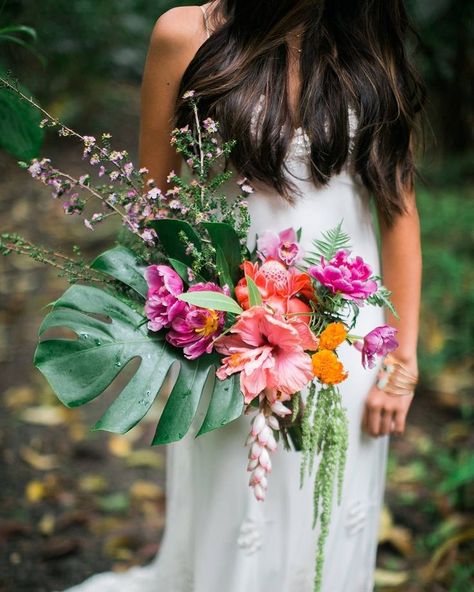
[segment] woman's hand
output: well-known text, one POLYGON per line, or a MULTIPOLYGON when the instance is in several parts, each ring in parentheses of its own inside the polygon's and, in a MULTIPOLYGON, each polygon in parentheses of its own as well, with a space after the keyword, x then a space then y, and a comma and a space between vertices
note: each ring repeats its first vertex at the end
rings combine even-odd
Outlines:
POLYGON ((375 385, 370 390, 366 399, 362 422, 362 428, 371 436, 376 437, 391 434, 402 435, 405 429, 406 419, 414 395, 397 396, 389 395, 375 385))

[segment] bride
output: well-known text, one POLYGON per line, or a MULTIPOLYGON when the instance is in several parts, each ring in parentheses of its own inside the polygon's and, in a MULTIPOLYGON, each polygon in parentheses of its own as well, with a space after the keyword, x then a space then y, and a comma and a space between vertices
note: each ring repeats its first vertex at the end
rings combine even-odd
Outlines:
MULTIPOLYGON (((408 24, 402 0, 215 0, 204 5, 174 8, 161 16, 154 27, 143 78, 140 159, 161 188, 167 187, 167 173, 183 164, 169 142, 171 128, 185 125, 189 117, 183 94, 191 89, 199 99, 200 119, 210 116, 219 121, 222 137, 238 139, 230 164, 236 173, 225 188, 230 196, 240 175, 246 177, 255 189, 248 199, 252 222, 249 237, 267 230, 281 231, 291 226, 302 229, 303 247, 343 219, 343 229, 350 235, 354 252, 363 257, 389 288, 400 320, 375 308, 362 307, 354 333, 361 335, 386 321, 397 328, 399 347, 393 354, 413 374, 417 375, 417 344, 421 266, 418 219, 414 191, 413 137, 417 114, 423 101, 423 88, 403 50, 408 24)), ((257 502, 247 484, 245 442, 250 420, 246 415, 219 430, 194 438, 202 415, 206 400, 186 438, 167 447, 167 501, 165 534, 157 558, 147 567, 136 567, 123 574, 99 573, 69 592, 312 592, 316 534, 312 529, 312 479, 299 488, 300 453, 279 449, 272 458, 273 466, 266 502, 257 502)), ((389 434, 402 435, 413 394, 390 396, 376 380, 378 366, 364 371, 356 348, 342 346, 341 355, 350 377, 340 386, 350 425, 348 458, 341 506, 335 503, 325 551, 322 592, 372 592, 379 515, 383 496, 389 434)))

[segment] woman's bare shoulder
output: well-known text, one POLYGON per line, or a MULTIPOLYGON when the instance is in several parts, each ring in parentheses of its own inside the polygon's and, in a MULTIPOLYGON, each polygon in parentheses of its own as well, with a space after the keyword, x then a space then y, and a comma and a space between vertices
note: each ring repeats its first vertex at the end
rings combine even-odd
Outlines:
POLYGON ((153 45, 163 50, 167 49, 176 52, 178 51, 194 53, 206 38, 206 33, 203 22, 203 15, 199 6, 178 6, 170 9, 163 13, 157 20, 154 27, 151 40, 153 45))

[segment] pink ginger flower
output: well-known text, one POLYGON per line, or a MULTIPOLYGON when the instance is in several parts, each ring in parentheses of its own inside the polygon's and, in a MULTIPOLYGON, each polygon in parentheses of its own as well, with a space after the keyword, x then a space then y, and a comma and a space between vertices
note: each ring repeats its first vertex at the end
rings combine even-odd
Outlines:
POLYGON ((261 409, 253 419, 251 425, 251 430, 246 444, 250 447, 248 456, 249 460, 247 470, 251 473, 249 483, 253 490, 255 496, 258 501, 264 501, 268 484, 268 475, 272 469, 270 454, 277 449, 277 443, 273 432, 280 429, 278 418, 272 415, 266 415, 261 409))
POLYGON ((305 353, 300 334, 294 325, 284 320, 263 307, 256 306, 244 311, 230 331, 231 335, 222 336, 216 343, 216 350, 225 356, 217 373, 218 378, 223 379, 237 372, 240 372, 240 385, 247 404, 264 391, 267 398, 271 405, 277 401, 287 400, 310 382, 313 377, 311 359, 309 355, 305 353))
POLYGON ((340 249, 328 263, 322 256, 320 265, 311 266, 308 270, 309 274, 334 293, 340 293, 346 300, 353 300, 359 303, 377 291, 377 283, 371 279, 372 273, 371 267, 362 260, 360 256, 350 259, 348 250, 340 249))
POLYGON ((148 286, 147 300, 145 306, 145 314, 149 320, 148 325, 149 330, 154 331, 159 331, 164 328, 168 328, 176 316, 185 309, 187 304, 177 298, 184 290, 183 282, 180 277, 171 267, 164 265, 150 265, 145 272, 145 276, 148 286))
MULTIPOLYGON (((185 305, 173 319, 171 323, 170 330, 166 336, 166 340, 173 346, 183 348, 185 357, 191 360, 201 356, 205 353, 211 353, 213 348, 215 339, 222 333, 225 321, 225 312, 198 307, 190 304, 183 303, 185 305)), ((225 292, 221 288, 212 282, 195 284, 189 288, 189 292, 198 291, 208 291, 225 292)))
POLYGON ((304 252, 298 243, 296 232, 292 227, 282 231, 278 234, 272 231, 264 231, 257 241, 257 248, 261 259, 264 260, 268 258, 279 260, 288 266, 297 264, 304 257, 304 252))
POLYGON ((388 325, 382 325, 369 332, 364 338, 362 344, 360 341, 356 341, 354 345, 362 354, 362 365, 366 368, 374 368, 376 356, 384 356, 390 352, 395 350, 399 345, 395 337, 397 329, 388 325))

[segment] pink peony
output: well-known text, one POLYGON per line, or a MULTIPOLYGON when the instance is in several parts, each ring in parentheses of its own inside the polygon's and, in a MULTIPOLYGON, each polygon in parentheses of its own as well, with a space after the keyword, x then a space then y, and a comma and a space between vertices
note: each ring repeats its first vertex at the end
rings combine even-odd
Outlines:
POLYGON ((223 379, 236 372, 240 372, 240 385, 247 404, 265 390, 265 395, 272 404, 278 400, 287 400, 310 382, 313 377, 311 359, 304 351, 300 334, 293 324, 286 322, 263 307, 255 306, 241 314, 234 326, 230 329, 231 335, 220 338, 216 343, 216 350, 225 356, 217 373, 218 378, 223 379))
POLYGON ((298 245, 296 232, 292 227, 278 233, 270 231, 264 231, 257 241, 257 248, 261 259, 264 260, 268 258, 279 260, 289 266, 297 264, 304 257, 304 250, 298 245))
POLYGON ((362 354, 362 365, 365 367, 373 368, 375 365, 375 360, 376 356, 384 356, 398 347, 398 343, 395 337, 397 329, 388 325, 382 325, 369 332, 364 338, 362 344, 359 340, 353 344, 362 354))
POLYGON ((361 257, 349 258, 350 251, 342 249, 338 251, 332 259, 327 263, 322 256, 320 265, 311 266, 308 270, 309 274, 334 293, 339 293, 346 299, 358 302, 368 297, 377 291, 377 283, 371 279, 372 271, 369 265, 365 263, 361 257))
MULTIPOLYGON (((216 311, 199 307, 190 304, 182 303, 186 304, 172 320, 170 330, 166 336, 166 340, 175 347, 183 348, 185 357, 189 359, 194 359, 206 353, 211 353, 214 340, 222 331, 225 320, 225 313, 221 311, 216 311)), ((223 292, 215 283, 198 283, 189 288, 189 292, 206 290, 210 291, 223 292)))
POLYGON ((171 267, 164 265, 150 265, 145 272, 145 276, 148 286, 147 300, 145 306, 145 314, 149 320, 148 327, 151 331, 160 331, 161 329, 169 327, 174 318, 186 308, 186 304, 176 298, 184 291, 183 283, 180 277, 171 267))

